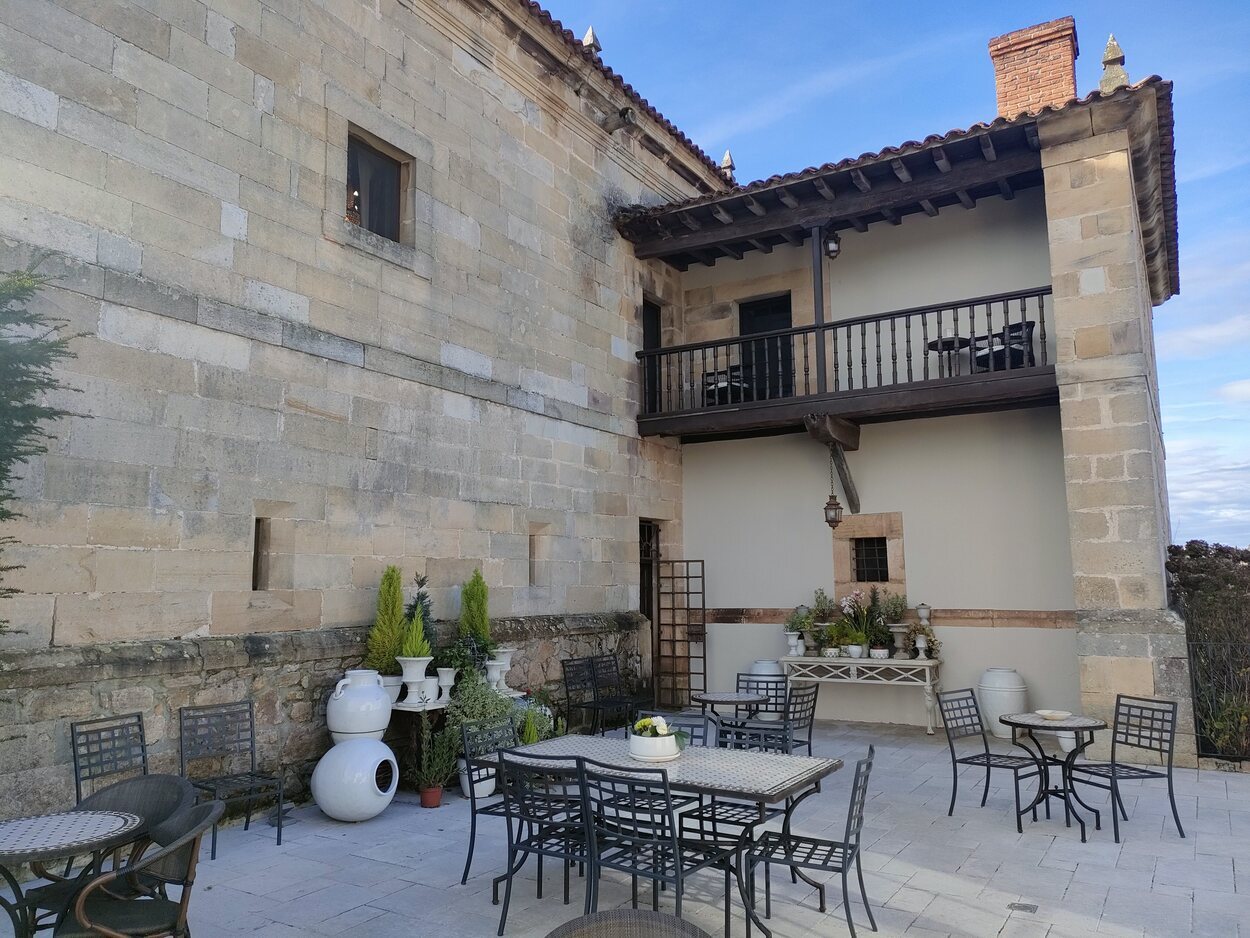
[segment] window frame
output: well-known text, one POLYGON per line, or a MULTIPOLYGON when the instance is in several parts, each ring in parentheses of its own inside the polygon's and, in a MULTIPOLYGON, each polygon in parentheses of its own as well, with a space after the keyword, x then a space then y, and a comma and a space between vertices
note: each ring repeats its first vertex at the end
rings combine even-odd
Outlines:
POLYGON ((398 167, 397 203, 396 207, 397 229, 397 238, 391 238, 348 218, 346 201, 350 196, 350 179, 345 180, 344 218, 347 223, 373 236, 395 244, 412 247, 414 242, 413 206, 411 197, 413 157, 354 123, 349 122, 345 144, 345 151, 348 155, 348 165, 350 165, 350 154, 353 141, 386 159, 393 161, 398 167))

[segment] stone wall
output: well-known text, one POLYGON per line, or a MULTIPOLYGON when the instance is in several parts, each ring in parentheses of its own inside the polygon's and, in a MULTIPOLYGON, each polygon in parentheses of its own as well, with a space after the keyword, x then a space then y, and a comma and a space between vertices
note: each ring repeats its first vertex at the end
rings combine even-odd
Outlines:
MULTIPOLYGON (((292 797, 301 797, 314 764, 331 743, 325 727, 325 699, 346 668, 358 665, 364 650, 365 629, 345 628, 162 641, 128 642, 0 652, 0 789, 6 796, 0 806, 0 818, 63 809, 75 800, 69 725, 76 720, 140 711, 144 716, 152 772, 179 772, 178 709, 183 706, 251 699, 255 705, 261 767, 283 766, 292 797)), ((637 674, 642 620, 635 613, 616 616, 555 617, 503 620, 495 624, 494 637, 519 646, 510 675, 512 687, 523 688, 559 680, 562 657, 617 652, 624 670, 637 674)), ((437 623, 439 634, 454 633, 455 623, 437 623)))

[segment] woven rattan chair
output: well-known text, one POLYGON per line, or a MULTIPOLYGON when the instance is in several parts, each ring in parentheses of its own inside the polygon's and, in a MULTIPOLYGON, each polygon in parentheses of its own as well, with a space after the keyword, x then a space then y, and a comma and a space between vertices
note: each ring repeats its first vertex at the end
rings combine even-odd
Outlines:
MULTIPOLYGON (((115 855, 114 867, 123 851, 134 861, 153 843, 160 847, 176 839, 169 830, 170 821, 195 804, 197 797, 196 789, 186 780, 177 776, 156 774, 125 779, 101 789, 80 802, 75 810, 118 811, 139 815, 144 821, 143 831, 134 844, 115 855)), ((79 878, 59 875, 37 863, 32 865, 34 872, 51 882, 25 891, 25 903, 32 908, 57 913, 65 909, 83 883, 79 878)), ((126 883, 114 886, 113 891, 126 888, 126 883)), ((147 887, 158 888, 158 883, 145 883, 147 887)))
POLYGON ((207 802, 188 808, 166 821, 164 831, 175 838, 158 850, 93 879, 77 893, 71 911, 58 922, 54 932, 55 938, 130 938, 135 935, 144 938, 182 937, 189 934, 187 916, 201 840, 205 832, 219 820, 226 806, 219 802, 207 802), (153 884, 179 886, 180 894, 176 902, 153 889, 153 884))
POLYGON ((470 836, 461 884, 467 883, 474 853, 478 814, 502 817, 506 813, 501 790, 498 783, 496 766, 486 764, 486 760, 499 750, 513 748, 519 744, 515 722, 510 717, 501 721, 468 721, 461 725, 462 749, 469 781, 470 801, 470 836), (478 784, 490 780, 496 780, 495 796, 491 795, 479 797, 477 793, 478 784))
POLYGON ((84 784, 122 774, 137 773, 146 775, 148 771, 148 757, 142 713, 136 712, 127 714, 71 723, 71 738, 75 783, 76 801, 81 802, 84 797, 84 784))
MULTIPOLYGON (((771 915, 770 867, 774 864, 789 866, 793 872, 812 870, 841 875, 844 910, 851 938, 855 938, 856 932, 850 906, 848 877, 852 864, 855 868, 862 900, 873 932, 877 929, 865 889, 861 860, 861 837, 869 778, 874 758, 874 747, 870 745, 866 757, 857 762, 843 840, 837 841, 792 834, 787 821, 782 831, 767 831, 749 848, 746 864, 754 893, 754 868, 761 863, 765 863, 765 918, 771 915)), ((806 882, 817 887, 820 913, 826 912, 825 883, 811 880, 804 876, 806 882)))
POLYGON ((584 916, 559 926, 548 934, 545 938, 712 938, 708 933, 689 922, 668 914, 647 910, 617 909, 584 916))
POLYGON ((1119 843, 1119 818, 1128 819, 1120 794, 1119 781, 1165 778, 1173 819, 1181 838, 1186 836, 1180 821, 1174 791, 1172 768, 1178 705, 1176 701, 1137 697, 1120 694, 1116 698, 1115 717, 1111 747, 1111 761, 1107 763, 1077 763, 1072 766, 1072 781, 1110 792, 1113 802, 1111 810, 1115 843, 1119 843), (1161 762, 1159 768, 1125 764, 1119 761, 1125 748, 1149 752, 1161 762))
MULTIPOLYGON (((276 844, 281 846, 283 817, 283 779, 281 770, 274 774, 259 772, 257 766, 254 710, 251 701, 180 708, 181 774, 211 799, 229 804, 246 803, 245 830, 249 829, 253 806, 257 800, 272 795, 276 796, 276 844), (188 770, 191 763, 213 759, 224 769, 220 774, 191 779, 188 770), (239 768, 239 762, 246 762, 246 768, 239 768)), ((213 823, 211 843, 211 858, 216 859, 217 839, 217 824, 213 823)))
MULTIPOLYGON (((1012 773, 1016 807, 1016 824, 1018 833, 1022 833, 1020 780, 1040 776, 1037 764, 1032 757, 991 752, 975 692, 969 688, 937 694, 952 761, 952 793, 947 816, 953 816, 958 787, 959 767, 965 765, 985 768, 985 780, 981 806, 987 803, 992 771, 1001 769, 1012 773), (980 751, 961 756, 957 754, 955 740, 978 736, 982 744, 980 751)), ((1037 819, 1036 805, 1033 806, 1033 819, 1037 819)))

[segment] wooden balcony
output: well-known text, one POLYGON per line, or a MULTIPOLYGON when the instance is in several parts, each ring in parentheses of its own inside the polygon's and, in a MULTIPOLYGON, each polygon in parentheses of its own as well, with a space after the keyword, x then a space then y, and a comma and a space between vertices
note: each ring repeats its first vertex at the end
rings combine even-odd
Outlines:
POLYGON ((764 333, 638 352, 643 382, 639 434, 696 437, 748 434, 802 427, 806 415, 829 415, 858 423, 1039 405, 1057 401, 1049 286, 764 333))

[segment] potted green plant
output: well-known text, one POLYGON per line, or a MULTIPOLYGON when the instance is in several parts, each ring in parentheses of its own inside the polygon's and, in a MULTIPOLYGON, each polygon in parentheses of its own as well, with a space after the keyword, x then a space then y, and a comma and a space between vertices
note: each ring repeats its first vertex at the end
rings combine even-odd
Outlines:
MULTIPOLYGON (((470 794, 470 779, 467 765, 462 755, 461 726, 467 722, 483 721, 495 723, 509 719, 513 712, 514 702, 491 687, 476 669, 470 668, 462 673, 446 711, 445 731, 454 735, 456 763, 462 792, 467 799, 470 794)), ((495 789, 494 774, 481 777, 475 784, 477 798, 488 797, 495 789)))
POLYGON ((906 646, 907 625, 905 621, 909 608, 906 595, 902 593, 893 593, 888 590, 883 590, 881 605, 884 622, 891 635, 895 649, 894 658, 904 658, 908 657, 906 646))
POLYGON ((399 653, 397 659, 402 671, 402 676, 407 692, 407 699, 412 703, 428 703, 437 698, 437 678, 427 678, 426 671, 433 658, 430 644, 425 635, 424 624, 419 609, 416 616, 406 621, 399 653))
POLYGON ((362 663, 363 668, 377 671, 382 677, 382 683, 393 705, 398 699, 402 688, 401 667, 397 660, 404 634, 405 622, 400 569, 393 565, 387 567, 381 580, 377 601, 375 619, 367 637, 366 654, 362 663))
POLYGON ((826 594, 824 590, 819 588, 814 591, 813 601, 810 611, 812 626, 811 643, 819 646, 820 638, 820 629, 836 621, 840 616, 840 611, 836 602, 826 594))
POLYGON ((447 726, 435 734, 428 713, 422 711, 420 715, 421 729, 421 746, 416 758, 415 781, 420 794, 421 806, 427 808, 436 808, 440 806, 444 784, 455 769, 456 749, 456 738, 447 726))
POLYGON ((807 607, 800 606, 793 611, 786 621, 784 634, 788 643, 788 655, 797 656, 803 653, 801 646, 803 633, 811 628, 812 624, 811 614, 807 607))
POLYGON ((847 644, 844 648, 851 658, 856 658, 863 657, 867 638, 864 631, 852 629, 846 633, 847 644))
POLYGON ((871 623, 866 632, 866 636, 869 649, 869 657, 876 659, 886 659, 890 656, 891 634, 890 630, 880 618, 876 618, 871 623))
POLYGON ((909 653, 913 649, 919 659, 937 659, 942 645, 940 640, 936 638, 931 624, 927 622, 916 622, 909 626, 907 636, 909 653))
POLYGON ((817 641, 820 655, 824 657, 839 657, 842 653, 844 630, 841 620, 835 622, 827 623, 817 629, 817 641))

